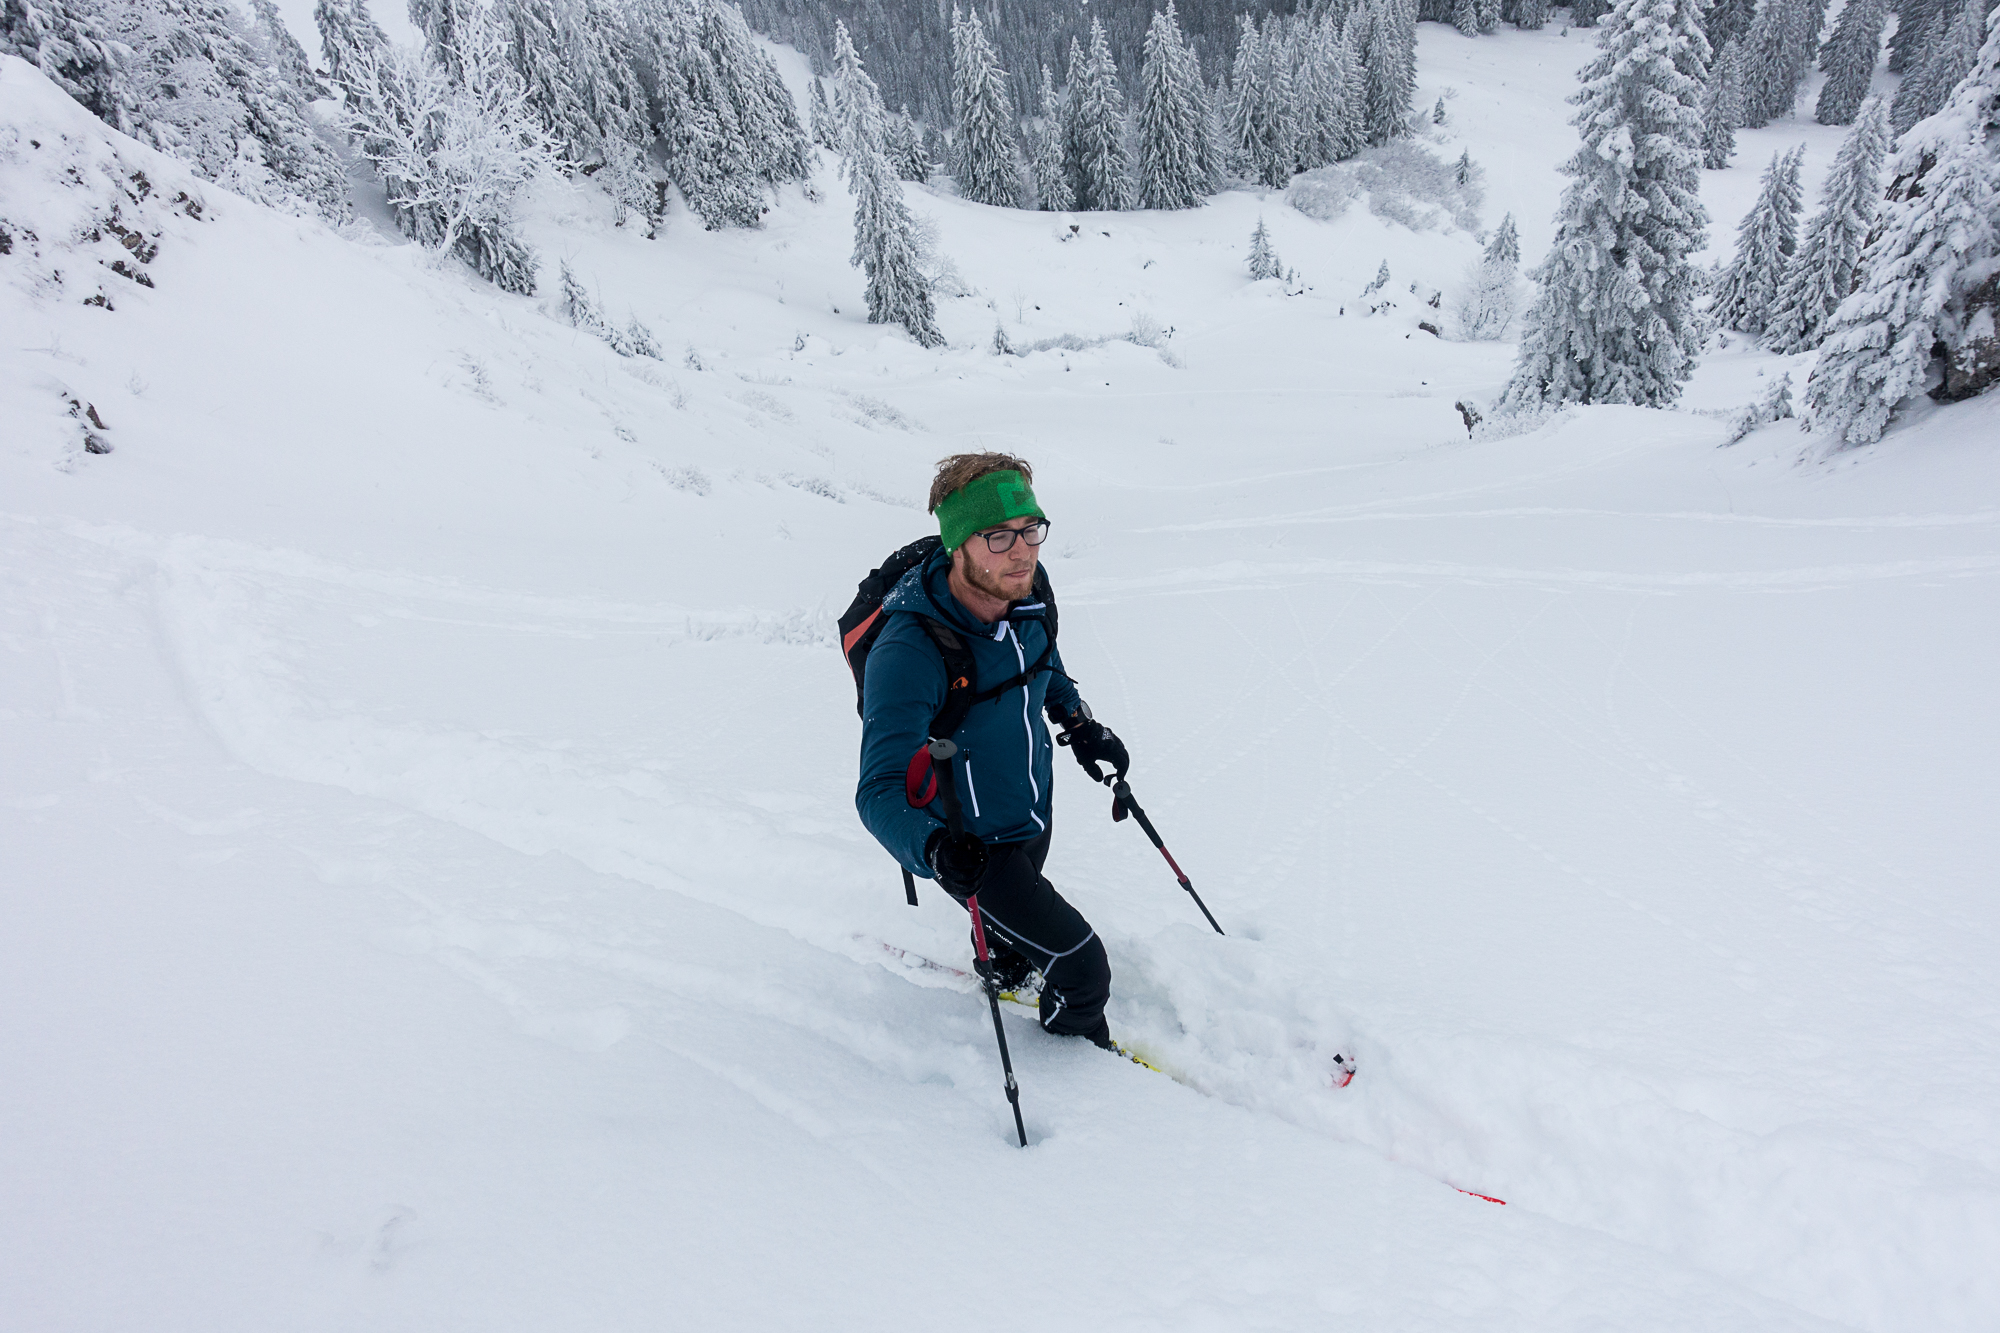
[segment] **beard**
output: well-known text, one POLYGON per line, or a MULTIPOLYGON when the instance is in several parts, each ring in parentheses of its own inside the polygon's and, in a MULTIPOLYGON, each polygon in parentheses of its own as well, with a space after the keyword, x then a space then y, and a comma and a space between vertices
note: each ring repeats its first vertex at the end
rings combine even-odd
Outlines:
POLYGON ((1030 563, 1011 581, 1015 586, 1010 587, 1003 577, 1010 567, 1004 565, 990 573, 982 569, 968 550, 961 564, 962 576, 971 587, 988 596, 1005 601, 1017 600, 1029 596, 1032 590, 1035 562, 1030 563))

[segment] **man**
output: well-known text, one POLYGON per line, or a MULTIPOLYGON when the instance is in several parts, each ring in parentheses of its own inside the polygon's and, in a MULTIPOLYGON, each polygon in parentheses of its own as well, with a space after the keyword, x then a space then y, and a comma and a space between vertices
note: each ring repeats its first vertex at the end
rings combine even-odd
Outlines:
POLYGON ((976 894, 1000 987, 1017 990, 1035 970, 1043 975, 1039 1020, 1046 1031, 1111 1045, 1104 1011, 1111 983, 1107 954, 1089 924, 1041 874, 1050 843, 1053 746, 1043 716, 1065 729, 1062 741, 1097 782, 1105 763, 1123 777, 1130 762, 1123 743, 1091 715, 1056 653, 1045 604, 1032 598, 1040 548, 1050 525, 1031 491, 1032 468, 1018 457, 988 453, 951 456, 939 462, 928 505, 940 523, 941 548, 906 574, 882 602, 886 623, 868 656, 862 696, 863 732, 857 806, 866 827, 908 871, 937 881, 962 904, 976 894), (950 738, 958 747, 951 773, 963 815, 964 832, 949 834, 939 800, 916 806, 910 780, 913 757, 926 743, 949 687, 943 655, 923 617, 942 623, 971 649, 979 693, 1007 685, 997 696, 973 704, 950 738))

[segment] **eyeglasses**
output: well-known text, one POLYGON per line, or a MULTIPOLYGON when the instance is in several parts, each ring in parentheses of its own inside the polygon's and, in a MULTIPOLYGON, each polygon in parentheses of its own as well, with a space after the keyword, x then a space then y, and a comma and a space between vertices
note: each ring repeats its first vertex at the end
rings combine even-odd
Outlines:
POLYGON ((1044 542, 1050 525, 1048 520, 1040 519, 1021 529, 1001 528, 977 534, 985 539, 989 551, 993 553, 1003 553, 1011 549, 1018 536, 1031 547, 1038 546, 1044 542))

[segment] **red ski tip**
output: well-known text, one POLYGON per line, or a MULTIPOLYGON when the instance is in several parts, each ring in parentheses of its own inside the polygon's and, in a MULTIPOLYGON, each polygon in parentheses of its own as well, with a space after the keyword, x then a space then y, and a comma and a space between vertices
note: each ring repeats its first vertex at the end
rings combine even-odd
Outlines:
POLYGON ((1505 1206, 1506 1201, 1495 1197, 1453 1186, 1458 1192, 1489 1202, 1505 1206))
POLYGON ((1353 1057, 1337 1054, 1333 1058, 1334 1068, 1331 1075, 1332 1087, 1341 1088, 1352 1082, 1356 1072, 1356 1063, 1353 1057))

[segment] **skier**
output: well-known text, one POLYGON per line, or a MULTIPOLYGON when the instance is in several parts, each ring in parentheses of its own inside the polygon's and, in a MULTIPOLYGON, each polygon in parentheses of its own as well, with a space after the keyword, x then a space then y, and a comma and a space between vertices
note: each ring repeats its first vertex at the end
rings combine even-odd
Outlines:
POLYGON ((1093 781, 1103 781, 1102 763, 1124 776, 1130 764, 1124 744, 1089 712, 1055 649, 1052 603, 1036 596, 1038 556, 1050 524, 1034 497, 1030 464, 1006 454, 987 453, 949 456, 938 463, 928 506, 939 520, 941 547, 902 577, 881 603, 885 623, 868 654, 862 689, 863 734, 856 804, 865 826, 909 872, 935 880, 963 905, 975 894, 992 954, 991 973, 1002 990, 1021 989, 1038 970, 1043 978, 1038 1017, 1044 1030, 1112 1046, 1104 1011, 1111 985, 1107 953, 1088 922, 1041 873, 1050 846, 1053 749, 1043 710, 1093 781), (924 747, 953 687, 973 689, 965 677, 949 682, 941 645, 955 634, 971 652, 976 698, 947 738, 958 746, 950 776, 963 812, 964 832, 948 832, 941 805, 924 782, 930 757, 924 747))

